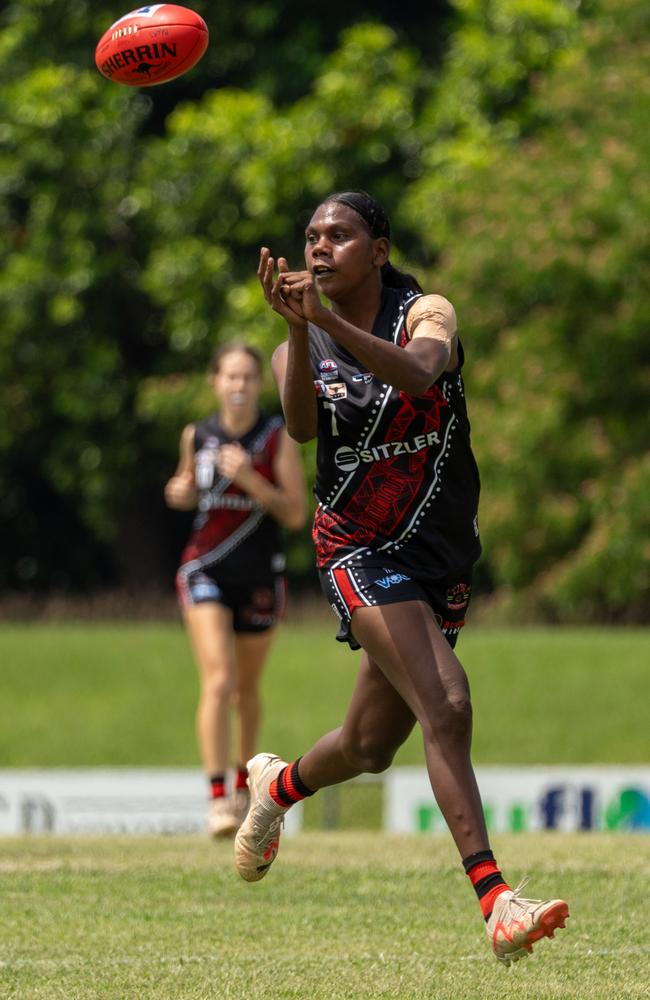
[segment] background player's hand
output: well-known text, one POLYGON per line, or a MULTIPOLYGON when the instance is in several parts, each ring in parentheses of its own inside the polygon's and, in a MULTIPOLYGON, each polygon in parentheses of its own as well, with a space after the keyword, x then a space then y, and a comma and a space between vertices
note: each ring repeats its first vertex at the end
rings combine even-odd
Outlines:
POLYGON ((306 321, 301 308, 300 300, 296 298, 288 302, 281 293, 282 275, 288 272, 288 265, 286 259, 281 257, 278 260, 278 278, 274 275, 275 261, 268 248, 262 247, 260 253, 260 260, 257 273, 267 302, 271 307, 289 323, 294 326, 299 325, 306 326, 306 321))
POLYGON ((191 510, 196 506, 197 496, 194 478, 191 473, 183 473, 170 478, 165 486, 164 493, 165 500, 168 506, 174 509, 181 510, 191 510))
POLYGON ((224 444, 217 450, 216 465, 219 473, 229 479, 241 488, 245 488, 246 484, 251 472, 253 471, 249 454, 237 443, 224 444))

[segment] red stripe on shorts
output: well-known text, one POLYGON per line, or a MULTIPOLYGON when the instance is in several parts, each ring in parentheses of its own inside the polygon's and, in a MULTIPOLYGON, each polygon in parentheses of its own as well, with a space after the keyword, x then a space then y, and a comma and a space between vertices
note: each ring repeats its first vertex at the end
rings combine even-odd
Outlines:
POLYGON ((363 602, 351 584, 349 575, 346 569, 339 568, 332 571, 336 584, 345 602, 350 613, 356 608, 364 606, 363 602))

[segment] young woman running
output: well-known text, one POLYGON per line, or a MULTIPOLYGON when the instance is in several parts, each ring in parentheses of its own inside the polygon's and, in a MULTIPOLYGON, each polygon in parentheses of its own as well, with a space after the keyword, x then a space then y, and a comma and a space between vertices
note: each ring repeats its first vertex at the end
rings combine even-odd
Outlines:
POLYGON ((196 720, 199 750, 210 785, 209 832, 216 837, 236 832, 248 808, 247 770, 244 763, 255 754, 261 714, 259 682, 277 622, 283 611, 285 596, 284 557, 279 525, 297 530, 306 518, 305 487, 299 450, 286 431, 281 418, 261 414, 258 405, 263 382, 262 358, 257 350, 244 344, 228 343, 214 354, 212 380, 220 412, 182 430, 178 470, 165 486, 167 505, 180 510, 198 509, 190 538, 182 554, 176 581, 179 600, 199 671, 200 691, 196 720), (239 723, 234 789, 227 795, 226 777, 230 756, 230 709, 235 704, 239 723))
POLYGON ((382 208, 363 191, 331 195, 316 209, 306 230, 305 271, 295 272, 279 257, 277 278, 268 248, 262 248, 258 272, 268 304, 288 322, 288 340, 275 351, 273 363, 290 435, 300 442, 318 438, 314 539, 323 590, 341 622, 338 639, 363 650, 355 689, 344 722, 290 765, 271 754, 259 754, 248 763, 251 807, 235 841, 236 866, 244 880, 262 879, 276 856, 283 815, 292 804, 322 788, 367 772, 384 771, 417 722, 421 730, 431 785, 477 894, 495 956, 506 963, 527 955, 535 941, 563 926, 569 910, 564 900, 527 900, 508 887, 490 850, 479 793, 470 760, 471 708, 467 677, 453 650, 470 598, 472 566, 480 552, 477 516, 479 480, 471 448, 461 372, 463 357, 453 306, 441 295, 424 295, 414 279, 395 270, 389 262, 390 227, 382 208), (331 302, 330 309, 321 303, 320 292, 331 302))

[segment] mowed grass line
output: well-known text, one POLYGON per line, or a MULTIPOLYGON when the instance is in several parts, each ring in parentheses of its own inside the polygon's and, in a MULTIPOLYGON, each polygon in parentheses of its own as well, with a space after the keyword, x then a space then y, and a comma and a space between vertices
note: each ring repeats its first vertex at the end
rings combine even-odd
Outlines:
MULTIPOLYGON (((0 766, 199 765, 193 730, 198 681, 186 637, 180 624, 0 624, 0 706, 0 766)), ((650 629, 490 629, 468 626, 457 648, 470 678, 474 705, 474 760, 478 764, 557 763, 641 763, 647 760, 646 686, 650 647, 650 629)), ((312 623, 287 623, 279 630, 263 681, 265 711, 261 747, 292 758, 310 747, 318 736, 340 724, 352 689, 359 656, 334 641, 334 618, 312 623)), ((416 731, 398 754, 396 764, 422 764, 421 737, 416 731)))
POLYGON ((649 996, 646 887, 650 868, 650 839, 628 835, 524 835, 495 838, 495 850, 511 880, 531 874, 531 894, 562 894, 570 902, 571 916, 566 930, 536 945, 533 956, 506 970, 492 958, 473 894, 449 838, 400 838, 368 833, 312 833, 284 839, 278 860, 264 882, 245 885, 232 869, 232 844, 213 844, 202 838, 15 838, 0 843, 0 883, 3 900, 0 945, 0 997, 29 1000, 347 1000, 619 1000, 649 996))

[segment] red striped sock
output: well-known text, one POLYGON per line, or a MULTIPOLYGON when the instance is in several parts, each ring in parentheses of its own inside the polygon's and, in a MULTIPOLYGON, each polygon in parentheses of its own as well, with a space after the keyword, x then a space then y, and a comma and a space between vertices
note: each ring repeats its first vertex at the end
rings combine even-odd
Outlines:
POLYGON ((491 850, 486 850, 471 855, 462 860, 465 870, 476 892, 484 918, 487 921, 491 915, 495 899, 504 891, 509 889, 495 860, 491 850))
POLYGON ((294 762, 284 767, 272 782, 269 788, 269 793, 271 797, 277 804, 286 808, 301 800, 314 794, 301 780, 298 772, 298 768, 301 758, 299 758, 294 762))
POLYGON ((225 796, 225 774, 216 774, 209 777, 211 798, 219 798, 225 796))
POLYGON ((235 776, 235 790, 246 789, 248 786, 247 780, 248 776, 248 772, 246 767, 242 765, 238 765, 235 776))

